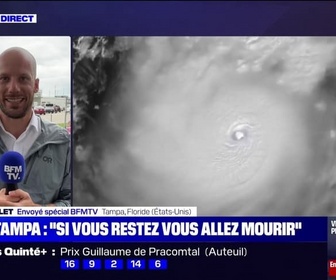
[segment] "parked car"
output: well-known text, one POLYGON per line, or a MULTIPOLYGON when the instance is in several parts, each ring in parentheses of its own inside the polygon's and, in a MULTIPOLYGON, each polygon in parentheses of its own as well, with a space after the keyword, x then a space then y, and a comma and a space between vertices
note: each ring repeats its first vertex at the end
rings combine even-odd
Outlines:
POLYGON ((44 115, 46 114, 45 109, 43 106, 38 106, 34 107, 34 110, 35 114, 44 115))
POLYGON ((61 107, 58 105, 54 105, 54 111, 55 113, 60 112, 61 112, 61 107))
POLYGON ((71 133, 71 121, 69 121, 66 126, 66 129, 70 135, 71 133))
POLYGON ((45 104, 45 112, 48 113, 54 113, 55 109, 54 111, 54 105, 52 104, 45 104))

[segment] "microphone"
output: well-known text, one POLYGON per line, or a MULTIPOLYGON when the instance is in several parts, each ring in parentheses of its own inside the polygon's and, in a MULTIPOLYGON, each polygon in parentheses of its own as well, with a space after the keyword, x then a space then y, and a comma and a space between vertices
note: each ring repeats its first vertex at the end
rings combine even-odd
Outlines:
POLYGON ((5 183, 6 189, 6 196, 11 191, 18 189, 17 183, 21 182, 22 181, 24 177, 25 167, 25 162, 23 157, 20 153, 13 151, 8 151, 3 154, 0 158, 0 179, 5 183))

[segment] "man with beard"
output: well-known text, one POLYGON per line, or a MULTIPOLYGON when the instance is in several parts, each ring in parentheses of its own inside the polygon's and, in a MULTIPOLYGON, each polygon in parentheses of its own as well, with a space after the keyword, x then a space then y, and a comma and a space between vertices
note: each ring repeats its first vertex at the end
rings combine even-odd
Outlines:
POLYGON ((32 107, 34 95, 39 89, 39 80, 36 76, 36 61, 32 54, 22 48, 14 47, 6 50, 0 54, 0 154, 10 151, 16 151, 23 155, 25 160, 26 170, 24 179, 18 185, 18 189, 10 192, 7 196, 3 187, 0 191, 0 206, 71 206, 71 191, 70 182, 71 178, 70 159, 70 137, 66 130, 54 124, 41 119, 40 117, 34 114, 32 107))

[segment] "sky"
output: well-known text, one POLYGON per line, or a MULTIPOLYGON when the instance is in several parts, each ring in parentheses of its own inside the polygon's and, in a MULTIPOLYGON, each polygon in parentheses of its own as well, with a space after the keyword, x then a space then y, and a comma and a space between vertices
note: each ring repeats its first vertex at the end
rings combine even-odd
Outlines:
POLYGON ((70 37, 61 36, 59 37, 55 36, 51 37, 44 36, 34 37, 30 36, 14 37, 10 37, 0 36, 0 53, 1 53, 8 48, 13 47, 23 47, 33 54, 37 62, 37 76, 40 81, 40 90, 42 90, 42 96, 49 97, 60 95, 65 95, 70 96, 71 82, 71 41, 70 37))

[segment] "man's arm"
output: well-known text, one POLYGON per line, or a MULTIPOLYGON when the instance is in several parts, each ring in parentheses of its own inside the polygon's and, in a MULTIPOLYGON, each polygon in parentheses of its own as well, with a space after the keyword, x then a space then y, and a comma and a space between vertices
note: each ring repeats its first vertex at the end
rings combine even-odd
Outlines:
POLYGON ((64 168, 64 175, 62 185, 60 189, 59 194, 57 200, 50 204, 44 205, 47 206, 55 206, 66 207, 71 206, 72 188, 71 179, 72 181, 71 154, 71 144, 70 142, 67 152, 67 159, 66 164, 64 168))

